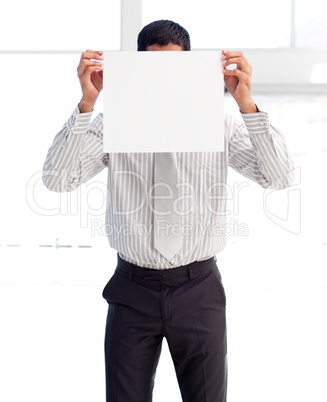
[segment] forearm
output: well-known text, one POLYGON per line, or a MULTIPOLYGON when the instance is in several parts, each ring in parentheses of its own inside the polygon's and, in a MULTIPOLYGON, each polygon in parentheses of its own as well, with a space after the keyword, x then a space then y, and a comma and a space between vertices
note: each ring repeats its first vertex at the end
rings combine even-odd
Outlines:
POLYGON ((269 123, 268 114, 263 112, 259 112, 255 114, 241 114, 246 125, 257 160, 258 168, 260 172, 267 182, 263 187, 272 188, 285 188, 290 186, 294 179, 294 163, 293 158, 286 145, 285 139, 281 131, 269 123))
POLYGON ((250 98, 246 100, 241 102, 237 102, 240 112, 243 114, 257 113, 259 111, 255 103, 252 98, 250 98))
POLYGON ((96 100, 85 99, 83 96, 82 98, 79 104, 78 103, 78 108, 81 114, 82 113, 89 113, 93 111, 95 106, 96 100))
POLYGON ((48 189, 61 192, 74 190, 79 184, 78 176, 80 175, 79 170, 79 164, 85 140, 85 135, 90 123, 92 113, 80 113, 79 109, 76 108, 62 129, 57 134, 54 139, 52 144, 49 149, 47 155, 43 168, 43 182, 48 189))

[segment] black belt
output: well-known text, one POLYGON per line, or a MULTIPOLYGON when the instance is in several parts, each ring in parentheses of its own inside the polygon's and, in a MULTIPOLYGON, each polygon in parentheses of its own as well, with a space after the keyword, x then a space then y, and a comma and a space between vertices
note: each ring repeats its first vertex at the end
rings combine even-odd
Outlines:
POLYGON ((189 276, 191 280, 193 276, 192 274, 196 272, 200 272, 206 270, 216 264, 216 260, 214 256, 206 260, 199 261, 195 261, 189 264, 173 268, 165 269, 160 269, 141 267, 139 266, 124 260, 117 254, 117 266, 115 271, 131 279, 133 276, 141 278, 151 278, 155 279, 155 277, 164 279, 182 277, 189 276))

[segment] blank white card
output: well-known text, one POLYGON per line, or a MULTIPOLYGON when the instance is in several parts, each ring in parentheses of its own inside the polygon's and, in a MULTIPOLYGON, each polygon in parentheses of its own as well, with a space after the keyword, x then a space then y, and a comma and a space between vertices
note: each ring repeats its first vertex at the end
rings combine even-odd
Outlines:
POLYGON ((224 151, 224 122, 223 99, 224 89, 221 56, 221 52, 215 51, 148 51, 144 52, 104 52, 104 87, 103 92, 104 106, 103 110, 104 142, 104 153, 155 152, 217 152, 224 151))

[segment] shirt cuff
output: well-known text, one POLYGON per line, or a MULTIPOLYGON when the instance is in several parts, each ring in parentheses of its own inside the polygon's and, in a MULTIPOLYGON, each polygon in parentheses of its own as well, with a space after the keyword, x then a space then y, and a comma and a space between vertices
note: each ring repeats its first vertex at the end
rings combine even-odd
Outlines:
POLYGON ((270 127, 269 122, 268 113, 259 110, 257 106, 258 112, 254 113, 244 113, 240 112, 247 129, 250 135, 255 134, 260 134, 269 133, 270 131, 270 127))
POLYGON ((72 134, 77 135, 84 134, 87 130, 91 121, 92 117, 93 111, 85 113, 81 113, 77 105, 74 110, 69 119, 67 123, 68 123, 69 130, 72 134))

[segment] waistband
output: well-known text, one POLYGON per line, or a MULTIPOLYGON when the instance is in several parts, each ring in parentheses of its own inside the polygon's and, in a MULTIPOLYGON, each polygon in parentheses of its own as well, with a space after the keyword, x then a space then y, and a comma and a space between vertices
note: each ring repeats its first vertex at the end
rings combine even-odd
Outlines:
POLYGON ((117 252, 117 266, 115 271, 129 278, 130 280, 134 276, 139 278, 150 279, 164 279, 184 277, 188 277, 192 279, 194 273, 203 271, 208 269, 216 264, 214 256, 206 260, 192 262, 192 263, 173 268, 165 269, 144 268, 126 261, 121 258, 117 252))

